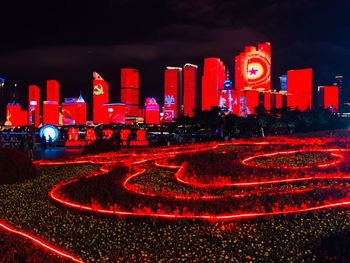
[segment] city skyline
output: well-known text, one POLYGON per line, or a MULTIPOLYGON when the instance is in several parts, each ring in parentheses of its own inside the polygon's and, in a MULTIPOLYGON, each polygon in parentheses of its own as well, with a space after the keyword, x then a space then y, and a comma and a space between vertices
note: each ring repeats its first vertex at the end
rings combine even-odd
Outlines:
MULTIPOLYGON (((0 76, 18 82, 18 87, 25 90, 29 84, 36 84, 42 88, 47 79, 57 79, 61 84, 61 98, 72 96, 71 91, 75 91, 77 97, 81 90, 88 103, 93 100, 89 92, 91 71, 101 72, 111 88, 110 95, 120 101, 119 86, 120 68, 127 67, 137 68, 140 72, 140 103, 144 103, 146 96, 155 96, 161 102, 163 95, 163 69, 169 65, 179 66, 189 63, 198 65, 198 76, 203 76, 204 57, 219 57, 230 71, 232 80, 234 76, 234 57, 241 52, 242 47, 268 41, 272 43, 273 62, 272 71, 272 88, 278 86, 278 77, 289 69, 314 68, 315 85, 332 85, 335 75, 345 75, 349 75, 348 63, 350 54, 347 48, 349 39, 342 36, 348 26, 345 14, 348 3, 340 1, 335 5, 327 5, 314 1, 273 1, 252 5, 248 5, 242 1, 199 1, 154 1, 145 3, 126 1, 109 1, 102 4, 89 1, 38 3, 23 4, 21 10, 17 10, 13 3, 7 3, 2 14, 4 25, 0 54, 0 76), (100 19, 90 19, 92 13, 96 13, 100 19), (328 15, 337 13, 337 20, 328 15)), ((201 86, 201 78, 199 77, 197 86, 201 86)), ((349 94, 345 87, 345 95, 349 94)), ((25 91, 20 96, 25 96, 25 91)))

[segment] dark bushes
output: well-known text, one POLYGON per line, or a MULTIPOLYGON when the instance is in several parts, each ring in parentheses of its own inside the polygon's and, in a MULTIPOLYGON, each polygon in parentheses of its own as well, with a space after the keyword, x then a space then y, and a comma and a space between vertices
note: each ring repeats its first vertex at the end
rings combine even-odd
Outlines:
POLYGON ((83 152, 83 154, 87 155, 88 154, 93 154, 104 153, 118 150, 118 147, 110 140, 103 139, 101 140, 97 140, 88 145, 85 146, 83 152))
POLYGON ((37 171, 35 167, 32 163, 28 156, 22 153, 16 149, 10 148, 0 148, 0 184, 8 184, 17 182, 35 177, 37 175, 37 171))

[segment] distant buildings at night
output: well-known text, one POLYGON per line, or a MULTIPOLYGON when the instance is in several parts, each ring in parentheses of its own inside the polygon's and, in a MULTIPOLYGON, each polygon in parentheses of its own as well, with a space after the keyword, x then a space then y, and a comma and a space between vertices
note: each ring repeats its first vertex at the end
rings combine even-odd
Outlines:
MULTIPOLYGON (((343 100, 343 76, 335 76, 336 83, 332 86, 320 86, 317 93, 318 97, 317 105, 314 105, 316 100, 313 90, 313 72, 312 68, 289 70, 280 77, 280 86, 276 88, 271 88, 271 50, 270 43, 266 42, 256 46, 246 46, 243 52, 236 56, 234 70, 235 82, 231 82, 229 72, 220 58, 212 57, 204 59, 204 66, 201 78, 201 87, 198 86, 198 79, 199 69, 197 65, 187 63, 182 67, 166 67, 164 71, 164 99, 162 106, 158 104, 155 98, 148 97, 144 106, 140 106, 140 97, 139 70, 132 68, 122 68, 120 86, 121 102, 110 102, 109 93, 109 85, 98 72, 93 72, 92 87, 92 120, 93 124, 130 123, 142 121, 148 124, 159 124, 161 111, 163 115, 161 121, 170 122, 181 116, 193 117, 195 108, 200 107, 196 104, 201 100, 201 110, 209 110, 213 107, 218 107, 227 114, 232 113, 242 117, 254 113, 256 107, 263 107, 268 111, 288 107, 292 109, 297 108, 302 111, 318 106, 337 112, 345 102, 343 100), (197 98, 200 93, 202 98, 197 98)), ((78 98, 66 98, 61 104, 60 99, 60 84, 55 80, 47 80, 46 87, 46 100, 41 101, 40 88, 36 85, 28 85, 28 107, 25 111, 14 99, 7 104, 5 125, 10 126, 35 125, 37 128, 40 124, 65 125, 83 125, 87 123, 87 106, 81 94, 78 98)), ((0 77, 0 91, 2 99, 7 97, 3 95, 5 79, 0 77)))

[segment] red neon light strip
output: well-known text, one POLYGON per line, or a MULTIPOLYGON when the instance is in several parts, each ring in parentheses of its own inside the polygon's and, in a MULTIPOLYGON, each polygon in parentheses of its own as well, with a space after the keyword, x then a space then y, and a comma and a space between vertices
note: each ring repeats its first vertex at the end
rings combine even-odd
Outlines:
POLYGON ((18 235, 26 238, 32 241, 32 242, 40 247, 50 250, 55 255, 69 259, 75 262, 84 262, 77 258, 73 255, 60 249, 33 235, 25 232, 23 231, 17 230, 9 225, 5 223, 0 221, 0 227, 5 230, 18 235))

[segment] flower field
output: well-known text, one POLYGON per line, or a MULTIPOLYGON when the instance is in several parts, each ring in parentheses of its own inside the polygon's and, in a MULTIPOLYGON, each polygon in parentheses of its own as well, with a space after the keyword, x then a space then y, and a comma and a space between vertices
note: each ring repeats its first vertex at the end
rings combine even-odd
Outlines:
MULTIPOLYGON (((333 136, 320 140, 316 138, 273 138, 263 141, 246 141, 227 144, 213 144, 190 145, 186 147, 152 148, 148 150, 85 156, 70 161, 38 162, 39 175, 32 179, 9 185, 0 185, 0 220, 23 233, 27 233, 49 244, 51 249, 27 240, 23 251, 38 251, 33 254, 37 261, 53 262, 60 261, 107 262, 126 261, 175 262, 184 260, 197 262, 210 261, 252 262, 259 261, 302 262, 339 260, 339 256, 323 248, 330 242, 334 243, 334 237, 350 231, 350 174, 348 138, 333 136)), ((4 243, 5 260, 11 259, 7 251, 17 247, 17 242, 5 240, 4 235, 15 235, 12 240, 24 238, 3 229, 4 233, 0 232, 0 242, 4 243)))

